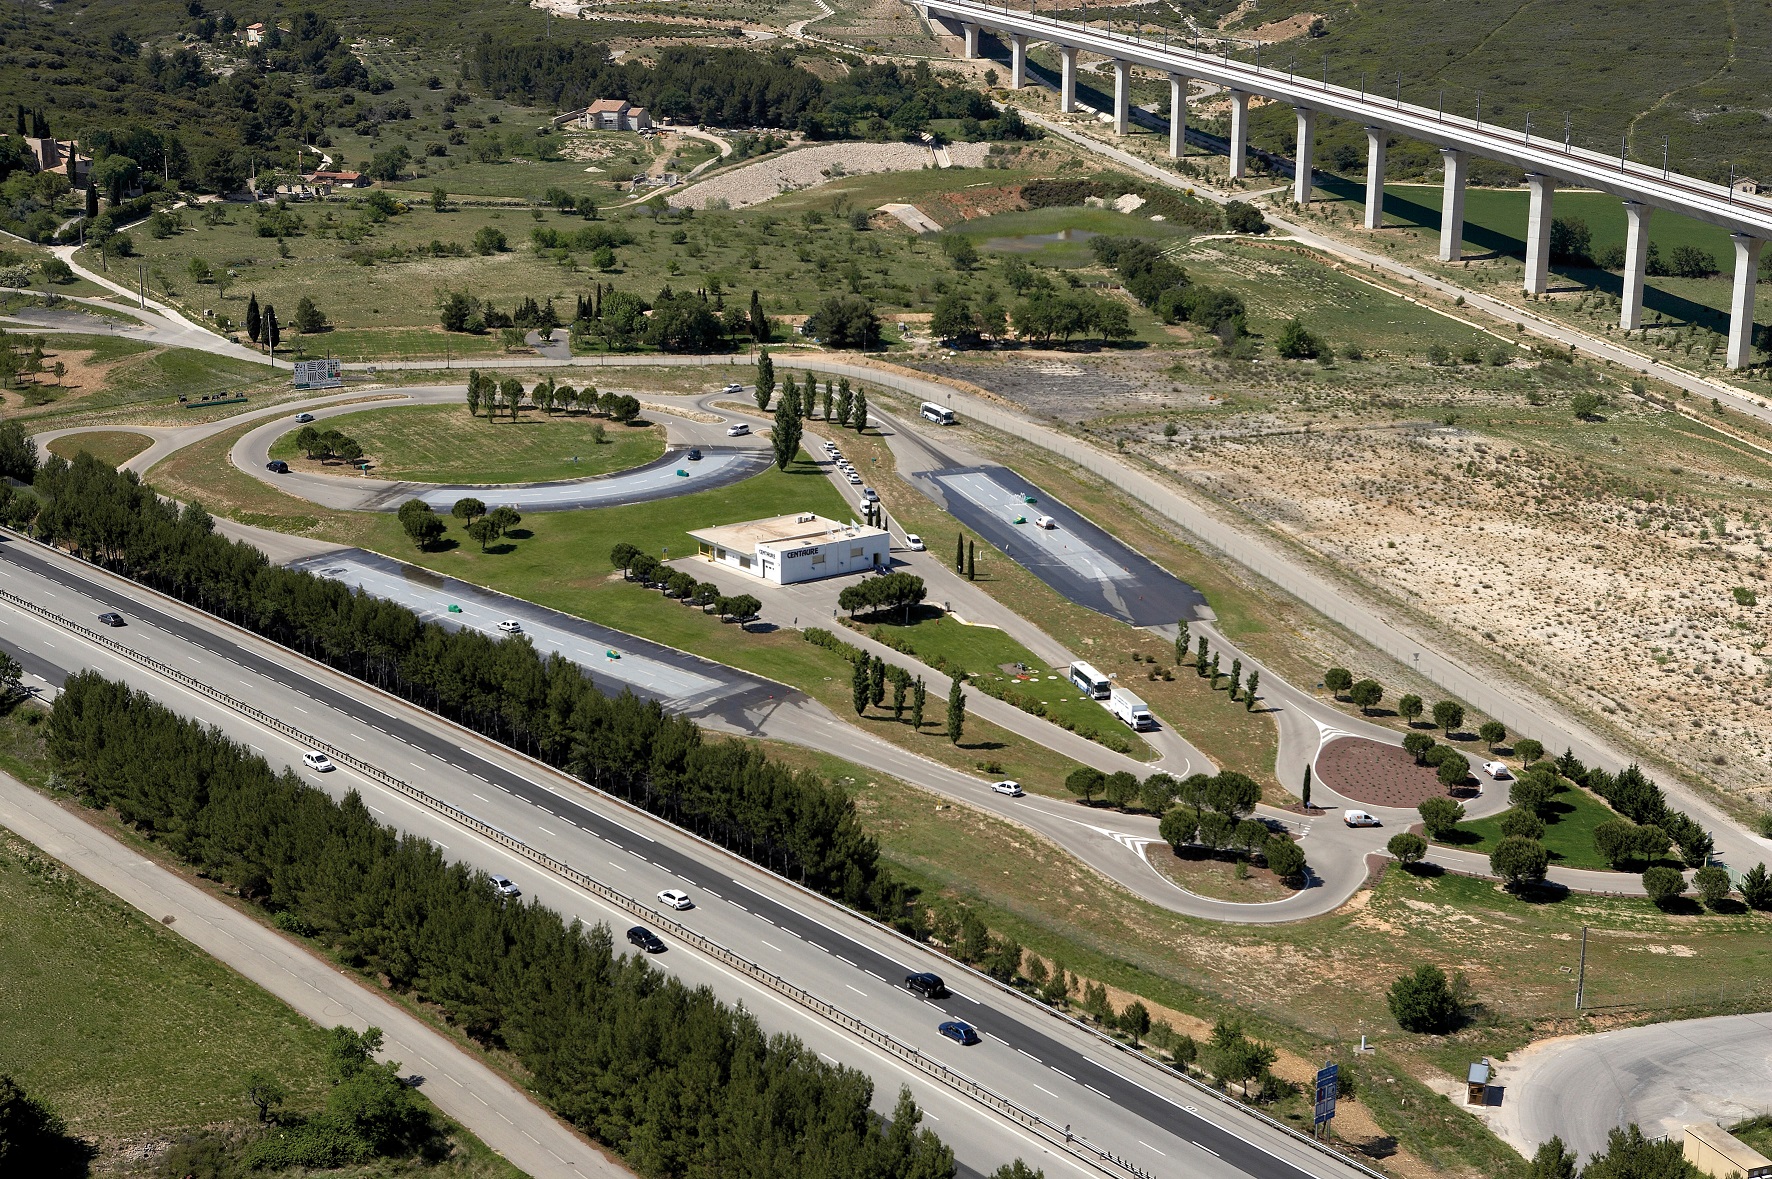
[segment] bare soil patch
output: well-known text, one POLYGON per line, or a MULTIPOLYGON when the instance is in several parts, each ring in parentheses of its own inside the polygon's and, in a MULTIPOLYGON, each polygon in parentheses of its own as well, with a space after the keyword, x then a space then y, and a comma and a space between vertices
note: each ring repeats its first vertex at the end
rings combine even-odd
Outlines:
POLYGON ((1267 868, 1250 862, 1243 862, 1244 875, 1239 876, 1236 861, 1219 858, 1199 849, 1186 849, 1178 855, 1168 844, 1149 844, 1145 850, 1146 858, 1156 870, 1183 889, 1200 896, 1240 903, 1261 903, 1281 900, 1293 894, 1293 890, 1267 868))
POLYGON ((1432 767, 1416 764, 1413 756, 1399 747, 1363 738, 1340 736, 1322 749, 1317 758, 1317 776, 1324 785, 1351 800, 1371 805, 1408 809, 1416 807, 1429 798, 1444 795, 1446 791, 1432 767))

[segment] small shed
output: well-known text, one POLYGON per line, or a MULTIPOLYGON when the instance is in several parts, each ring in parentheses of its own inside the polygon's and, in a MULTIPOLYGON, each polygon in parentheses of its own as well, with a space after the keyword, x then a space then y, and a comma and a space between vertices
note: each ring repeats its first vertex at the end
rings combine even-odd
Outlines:
POLYGON ((1719 1124, 1706 1122, 1687 1126, 1685 1130, 1683 1154, 1686 1161, 1705 1174, 1721 1179, 1730 1175, 1738 1175, 1745 1179, 1772 1179, 1772 1161, 1726 1131, 1719 1124))
POLYGON ((1489 1083, 1492 1069, 1486 1057, 1470 1066, 1467 1076, 1467 1104, 1475 1106, 1483 1106, 1487 1104, 1489 1083))

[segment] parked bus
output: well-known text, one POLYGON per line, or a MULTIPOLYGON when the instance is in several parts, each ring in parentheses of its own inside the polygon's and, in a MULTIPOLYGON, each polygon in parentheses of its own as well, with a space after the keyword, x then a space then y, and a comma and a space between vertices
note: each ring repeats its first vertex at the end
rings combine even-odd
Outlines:
POLYGON ((1095 699, 1108 699, 1113 686, 1105 675, 1086 662, 1075 662, 1069 666, 1069 677, 1072 683, 1088 696, 1095 699))
POLYGON ((938 425, 956 425, 956 416, 952 410, 933 402, 924 402, 921 406, 921 417, 938 425))

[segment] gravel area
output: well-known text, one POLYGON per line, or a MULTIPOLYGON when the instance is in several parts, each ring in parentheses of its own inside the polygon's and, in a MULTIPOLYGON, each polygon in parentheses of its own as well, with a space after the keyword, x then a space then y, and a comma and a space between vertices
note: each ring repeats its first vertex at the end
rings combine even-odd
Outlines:
MULTIPOLYGON (((760 203, 787 192, 820 185, 844 175, 896 171, 913 171, 937 166, 934 154, 928 147, 903 143, 834 143, 810 147, 770 157, 708 179, 668 198, 673 207, 707 208, 710 201, 725 200, 730 208, 737 209, 760 203)), ((946 149, 955 166, 974 167, 982 165, 990 145, 983 143, 960 143, 946 149)))
POLYGON ((1319 780, 1338 794, 1356 802, 1383 807, 1414 808, 1429 798, 1448 794, 1432 767, 1417 765, 1412 755, 1398 747, 1361 738, 1341 737, 1328 743, 1319 753, 1316 764, 1319 780))

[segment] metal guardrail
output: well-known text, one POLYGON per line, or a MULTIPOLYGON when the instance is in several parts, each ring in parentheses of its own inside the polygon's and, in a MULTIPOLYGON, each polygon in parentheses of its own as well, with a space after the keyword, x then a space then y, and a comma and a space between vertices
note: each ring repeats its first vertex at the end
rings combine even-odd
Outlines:
POLYGON ((369 763, 129 646, 0 587, 0 600, 102 647, 278 733, 326 754, 329 758, 414 801, 446 819, 500 845, 618 909, 649 922, 707 956, 782 995, 948 1087, 1038 1135, 1116 1179, 1156 1179, 1152 1174, 1027 1110, 834 1005, 563 862, 536 849, 509 834, 369 763))

